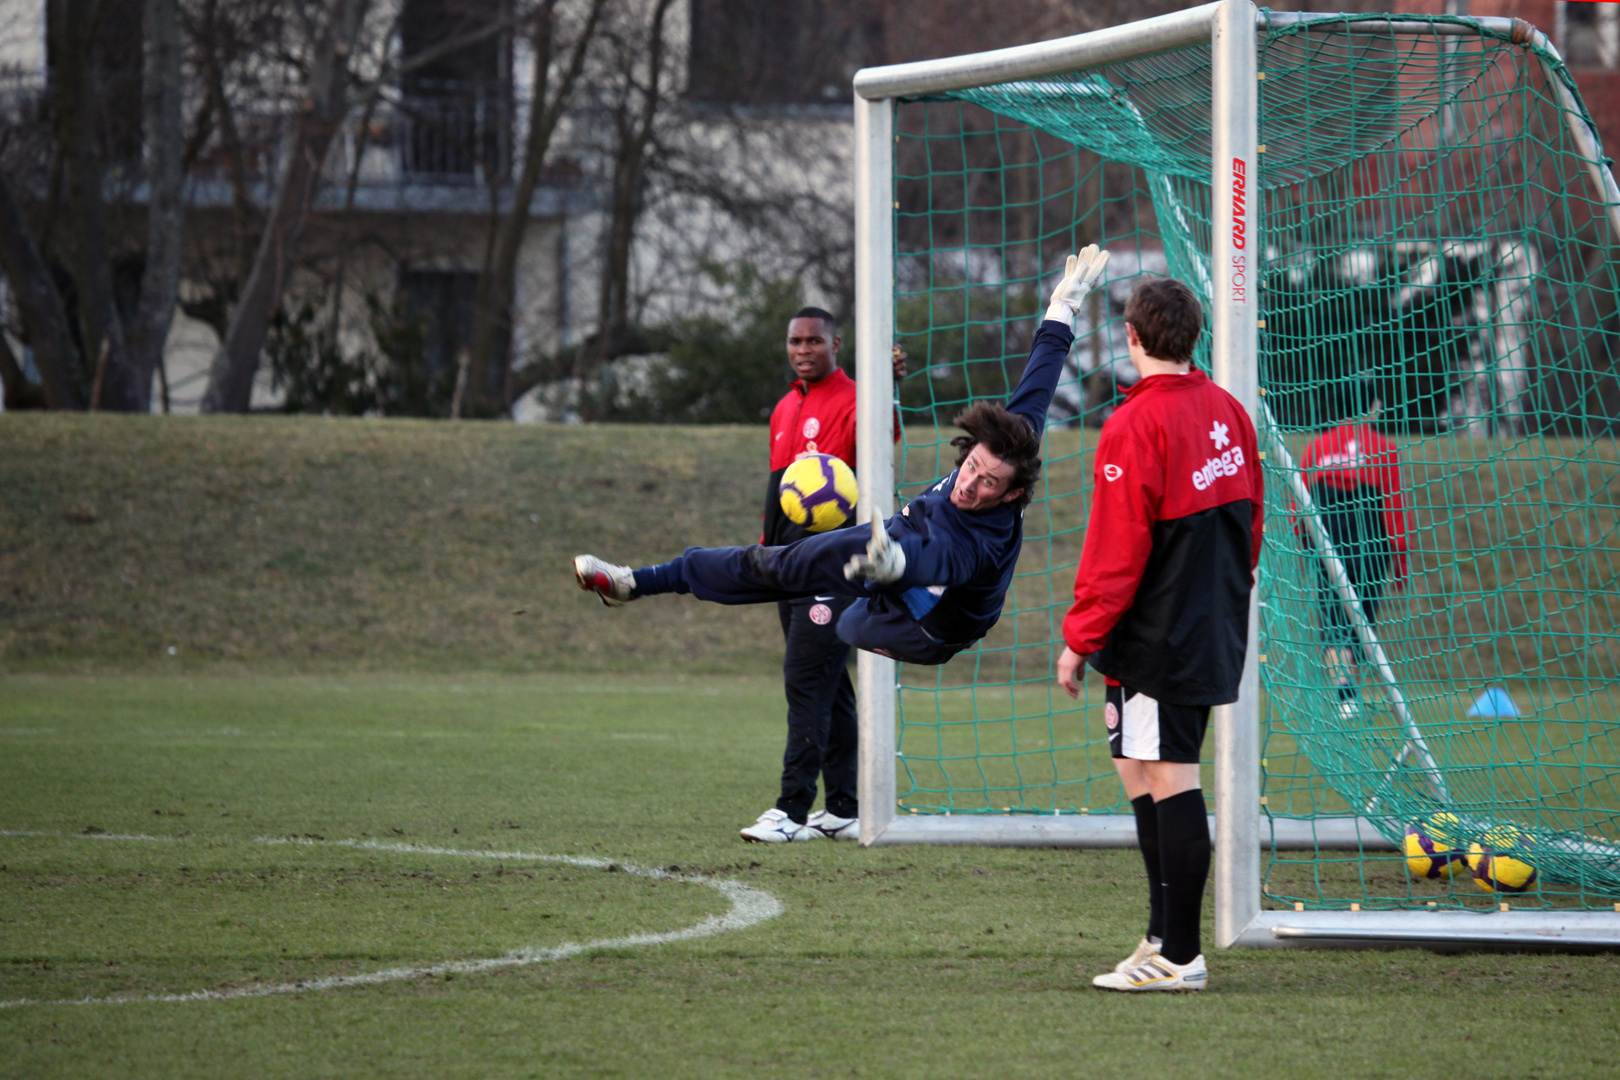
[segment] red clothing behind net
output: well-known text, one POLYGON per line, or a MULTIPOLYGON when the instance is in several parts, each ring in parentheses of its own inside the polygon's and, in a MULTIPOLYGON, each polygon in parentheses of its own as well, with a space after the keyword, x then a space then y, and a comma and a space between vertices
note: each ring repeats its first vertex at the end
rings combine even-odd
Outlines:
POLYGON ((1381 518, 1394 555, 1394 580, 1397 587, 1403 586, 1407 573, 1408 532, 1412 529, 1410 510, 1406 507, 1396 447, 1387 438, 1364 424, 1345 424, 1319 434, 1308 443, 1299 462, 1307 488, 1324 483, 1343 490, 1366 487, 1376 490, 1382 499, 1381 518))

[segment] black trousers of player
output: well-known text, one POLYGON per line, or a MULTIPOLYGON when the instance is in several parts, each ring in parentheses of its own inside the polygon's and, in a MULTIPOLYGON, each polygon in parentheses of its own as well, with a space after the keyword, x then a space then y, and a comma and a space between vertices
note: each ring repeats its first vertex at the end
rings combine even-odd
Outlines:
MULTIPOLYGON (((1346 490, 1320 481, 1312 486, 1312 494, 1321 512, 1323 526, 1369 621, 1375 623, 1381 599, 1392 569, 1392 546, 1386 534, 1379 509, 1383 498, 1375 488, 1360 485, 1346 490)), ((1340 596, 1332 584, 1324 560, 1317 561, 1319 615, 1324 646, 1350 648, 1359 661, 1364 663, 1363 649, 1340 596)))
POLYGON ((854 598, 836 622, 838 638, 846 644, 914 664, 939 665, 972 643, 942 643, 923 630, 899 597, 868 589, 865 583, 846 581, 842 569, 852 555, 865 552, 868 535, 856 528, 818 534, 781 547, 753 546, 687 549, 683 556, 668 563, 635 571, 635 589, 642 596, 666 592, 689 593, 700 600, 735 605, 784 601, 821 594, 854 598))
POLYGON ((787 701, 787 741, 784 753, 780 796, 775 806, 802 825, 815 801, 818 775, 824 780, 826 812, 844 818, 858 817, 857 790, 858 730, 854 689, 846 667, 851 646, 837 638, 836 619, 852 602, 851 598, 822 595, 780 602, 778 607, 786 643, 783 664, 784 685, 787 701))

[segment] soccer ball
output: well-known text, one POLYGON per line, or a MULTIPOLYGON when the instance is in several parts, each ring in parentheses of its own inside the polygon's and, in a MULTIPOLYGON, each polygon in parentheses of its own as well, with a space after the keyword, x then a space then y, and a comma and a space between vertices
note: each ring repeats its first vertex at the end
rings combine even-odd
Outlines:
POLYGON ((1459 823, 1458 817, 1449 813, 1438 813, 1419 823, 1406 827, 1402 846, 1408 868, 1415 877, 1433 880, 1452 877, 1467 870, 1463 852, 1452 845, 1452 833, 1459 823))
POLYGON ((853 514, 858 495, 856 479, 848 465, 840 459, 826 454, 808 454, 799 458, 785 470, 779 488, 780 505, 787 519, 815 534, 841 527, 853 514))
POLYGON ((1503 825, 1494 827, 1485 834, 1485 844, 1470 844, 1467 862, 1477 887, 1488 893, 1506 892, 1517 893, 1526 891, 1537 881, 1537 868, 1520 857, 1534 844, 1531 838, 1512 826, 1503 825))

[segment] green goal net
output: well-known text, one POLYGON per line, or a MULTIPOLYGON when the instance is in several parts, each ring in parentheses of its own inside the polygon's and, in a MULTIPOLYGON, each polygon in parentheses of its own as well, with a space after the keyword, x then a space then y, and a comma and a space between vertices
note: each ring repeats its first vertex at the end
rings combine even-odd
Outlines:
MULTIPOLYGON (((1381 28, 1331 17, 1295 21, 1259 34, 1260 376, 1269 524, 1259 583, 1265 834, 1280 824, 1361 818, 1369 842, 1351 851, 1313 844, 1268 853, 1263 888, 1273 907, 1612 907, 1620 898, 1620 568, 1617 356, 1620 290, 1607 175, 1573 81, 1551 49, 1501 28, 1442 18, 1393 16, 1381 28), (1399 849, 1410 826, 1422 830, 1436 877, 1414 877, 1399 849), (1491 896, 1470 876, 1469 849, 1491 896)), ((1002 396, 1017 379, 1062 254, 1094 241, 1112 251, 1107 283, 1090 298, 1050 420, 1044 486, 1026 514, 1024 551, 1002 623, 981 645, 942 669, 900 668, 898 793, 900 814, 1059 815, 1129 813, 1106 753, 1100 678, 1092 674, 1078 703, 1060 695, 1050 677, 1085 532, 1095 434, 1133 380, 1119 313, 1141 275, 1171 273, 1210 298, 1210 49, 1202 45, 1088 70, 899 101, 895 115, 895 323, 913 366, 898 392, 906 431, 895 469, 902 499, 952 467, 951 418, 974 399, 1002 396)))

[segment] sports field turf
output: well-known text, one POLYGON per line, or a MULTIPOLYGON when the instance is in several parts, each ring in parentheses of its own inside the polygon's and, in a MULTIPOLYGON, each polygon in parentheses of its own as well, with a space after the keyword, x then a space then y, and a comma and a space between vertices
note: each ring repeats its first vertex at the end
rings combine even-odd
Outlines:
POLYGON ((1086 979, 1124 954, 1141 929, 1135 852, 864 849, 849 843, 745 847, 734 832, 769 802, 781 731, 781 689, 768 677, 639 675, 89 676, 10 674, 0 688, 0 1050, 0 1076, 138 1076, 739 1076, 1453 1076, 1483 1062, 1497 1076, 1611 1077, 1620 1054, 1620 957, 1228 952, 1213 956, 1211 988, 1201 996, 1119 997, 1090 990, 1086 979), (548 960, 560 945, 674 933, 731 911, 733 900, 697 877, 761 889, 736 895, 742 922, 782 909, 766 920, 687 941, 610 946, 548 960), (316 989, 298 982, 406 970, 376 983, 316 989), (454 964, 518 951, 529 960, 476 972, 454 964), (580 856, 616 865, 540 862, 522 855, 580 856), (218 991, 226 1000, 148 1001, 197 991, 218 991))

